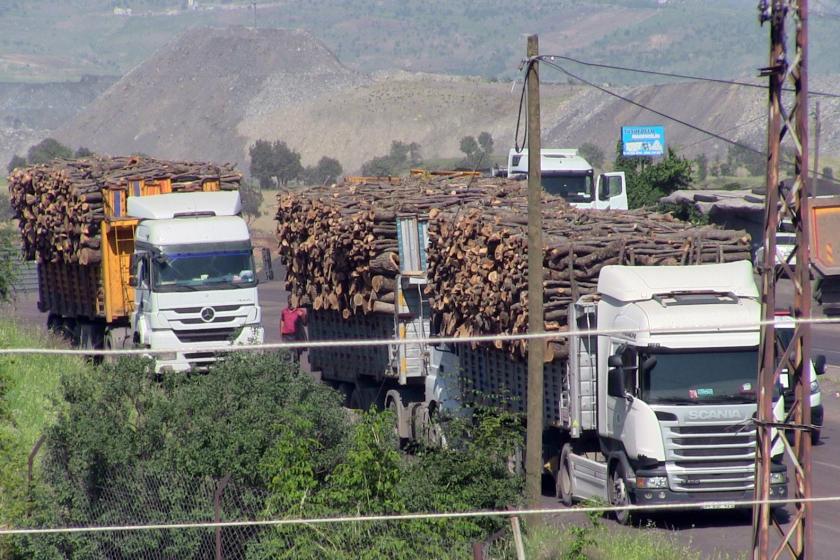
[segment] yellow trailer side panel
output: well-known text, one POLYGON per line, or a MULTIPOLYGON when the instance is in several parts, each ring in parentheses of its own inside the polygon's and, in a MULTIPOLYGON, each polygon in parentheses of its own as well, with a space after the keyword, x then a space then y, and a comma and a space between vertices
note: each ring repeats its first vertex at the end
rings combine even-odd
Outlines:
POLYGON ((104 288, 105 310, 105 318, 108 323, 129 316, 134 307, 134 289, 129 285, 131 257, 134 251, 134 232, 139 220, 132 218, 106 220, 101 224, 102 245, 102 283, 104 288))

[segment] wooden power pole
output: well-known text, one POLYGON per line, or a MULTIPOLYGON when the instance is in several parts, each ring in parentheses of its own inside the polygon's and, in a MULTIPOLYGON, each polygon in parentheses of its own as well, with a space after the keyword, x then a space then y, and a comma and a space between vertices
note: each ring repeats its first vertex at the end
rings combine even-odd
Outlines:
POLYGON ((808 153, 807 0, 762 0, 759 4, 760 22, 769 22, 771 39, 769 65, 761 73, 769 79, 768 153, 764 239, 765 260, 762 264, 762 319, 758 387, 758 407, 756 423, 757 447, 755 499, 763 501, 753 509, 753 559, 763 560, 780 558, 786 552, 796 560, 813 559, 813 511, 811 497, 810 323, 797 321, 791 341, 786 344, 776 340, 773 325, 776 308, 777 287, 782 279, 789 279, 794 291, 793 313, 795 320, 811 319, 810 248, 808 153), (786 527, 775 517, 769 503, 770 493, 772 434, 775 427, 793 434, 791 443, 782 435, 778 436, 786 447, 791 464, 793 503, 789 504, 790 522, 786 527), (781 424, 772 415, 773 392, 783 368, 788 370, 794 395, 789 411, 781 424), (782 221, 789 221, 796 230, 796 242, 790 258, 778 267, 776 261, 776 233, 782 221), (782 151, 782 140, 788 137, 795 152, 793 179, 785 184, 780 179, 779 167, 782 151), (790 11, 796 28, 794 57, 788 59, 785 25, 790 11), (793 101, 786 108, 782 98, 785 81, 794 93, 793 101))
MULTIPOLYGON (((541 159, 539 85, 538 63, 536 59, 539 51, 537 34, 527 38, 527 125, 528 147, 528 333, 533 334, 544 333, 543 285, 543 254, 541 200, 541 159)), ((542 446, 543 418, 543 394, 544 340, 532 337, 528 342, 527 424, 526 441, 526 491, 529 507, 538 508, 541 496, 541 479, 543 467, 542 446)), ((531 521, 534 526, 541 521, 535 516, 531 521)))

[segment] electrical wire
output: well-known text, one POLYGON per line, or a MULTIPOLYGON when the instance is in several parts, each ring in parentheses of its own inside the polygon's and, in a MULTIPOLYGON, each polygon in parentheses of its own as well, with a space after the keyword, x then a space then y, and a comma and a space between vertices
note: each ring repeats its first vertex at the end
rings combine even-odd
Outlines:
MULTIPOLYGON (((767 158, 767 152, 737 141, 727 138, 722 135, 667 114, 603 87, 581 77, 571 72, 554 62, 545 59, 546 55, 542 55, 537 58, 542 62, 550 66, 572 78, 584 84, 594 88, 604 93, 636 106, 642 109, 684 126, 691 129, 702 133, 726 143, 743 149, 767 158)), ((819 177, 837 183, 837 179, 820 172, 809 170, 809 175, 819 177)), ((795 163, 791 160, 782 160, 786 163, 790 164, 795 163)))
MULTIPOLYGON (((565 60, 577 64, 593 67, 658 76, 716 83, 767 90, 769 86, 754 83, 728 79, 722 79, 668 72, 628 67, 585 61, 568 56, 549 54, 538 57, 543 61, 547 58, 565 60)), ((840 93, 836 93, 816 91, 809 91, 807 95, 831 98, 840 98, 840 93)), ((782 87, 783 91, 794 92, 795 90, 789 87, 782 87)))
POLYGON ((523 142, 520 150, 520 145, 518 142, 519 132, 523 110, 528 78, 530 74, 529 70, 533 61, 527 61, 527 66, 520 96, 515 132, 514 139, 514 146, 517 153, 521 152, 525 147, 527 140, 527 125, 525 128, 523 135, 523 142))
POLYGON ((39 528, 26 528, 4 527, 0 528, 0 536, 9 535, 66 534, 93 533, 110 533, 136 531, 213 528, 253 527, 276 526, 306 526, 336 524, 407 521, 416 520, 436 520, 543 515, 573 515, 583 513, 605 513, 625 511, 638 512, 644 511, 648 512, 693 509, 728 509, 765 504, 776 506, 794 504, 835 502, 840 501, 840 496, 806 497, 760 500, 725 500, 647 505, 603 506, 519 509, 503 510, 478 510, 462 512, 440 513, 416 513, 385 515, 324 517, 315 518, 221 521, 94 526, 39 528))
POLYGON ((539 60, 572 78, 578 81, 616 98, 684 126, 720 140, 724 142, 741 148, 760 155, 766 155, 764 152, 753 147, 730 139, 684 120, 672 116, 652 108, 587 80, 567 70, 558 64, 549 60, 545 60, 545 55, 540 55, 539 60))
MULTIPOLYGON (((583 329, 585 330, 555 331, 539 333, 504 333, 487 335, 439 337, 421 337, 410 339, 377 338, 365 339, 329 340, 233 345, 206 346, 196 349, 203 352, 226 353, 245 351, 288 350, 323 348, 361 347, 380 346, 401 346, 449 344, 487 343, 501 341, 506 342, 535 339, 546 340, 555 340, 568 338, 572 336, 592 336, 650 332, 644 329, 583 329)), ((103 356, 133 355, 146 356, 184 352, 184 347, 162 348, 157 349, 143 348, 109 350, 53 348, 4 348, 0 349, 0 355, 26 355, 31 354, 54 355, 103 356)), ((691 325, 679 327, 665 327, 656 329, 656 334, 743 332, 758 329, 762 326, 776 323, 771 320, 761 320, 749 322, 720 325, 691 325)), ((795 325, 806 324, 812 325, 840 323, 840 317, 813 317, 809 318, 794 318, 789 322, 795 325)))

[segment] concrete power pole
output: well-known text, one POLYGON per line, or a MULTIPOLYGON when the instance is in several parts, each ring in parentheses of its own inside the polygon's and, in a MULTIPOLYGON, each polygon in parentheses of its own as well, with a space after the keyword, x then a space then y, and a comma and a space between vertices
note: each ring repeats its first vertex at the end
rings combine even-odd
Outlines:
POLYGON ((815 104, 815 137, 814 158, 813 173, 814 177, 818 177, 822 171, 819 166, 820 146, 821 125, 820 108, 820 103, 818 99, 815 104))
MULTIPOLYGON (((530 35, 527 40, 527 124, 528 146, 528 334, 538 334, 544 332, 543 283, 543 254, 541 200, 541 158, 539 83, 538 62, 534 59, 539 55, 538 35, 530 35)), ((529 507, 538 508, 541 496, 541 478, 543 467, 542 453, 544 340, 533 338, 528 340, 527 426, 526 441, 526 491, 529 507)), ((530 522, 535 525, 541 522, 537 515, 530 522)))
POLYGON ((796 320, 811 318, 810 247, 808 153, 807 0, 761 0, 759 4, 760 22, 770 22, 770 64, 761 73, 769 78, 768 153, 764 239, 765 258, 762 267, 762 319, 758 387, 758 408, 756 421, 757 447, 755 498, 764 502, 754 508, 753 525, 753 559, 760 560, 780 558, 786 552, 796 560, 813 559, 813 510, 811 502, 811 461, 810 358, 811 344, 810 323, 797 323, 791 341, 786 345, 776 341, 773 324, 776 308, 777 287, 781 279, 790 279, 794 292, 793 313, 796 320), (782 369, 788 369, 795 398, 781 428, 794 434, 792 445, 784 436, 780 436, 792 465, 794 502, 787 507, 793 509, 789 525, 783 526, 765 501, 772 498, 770 494, 772 431, 778 425, 772 411, 773 393, 782 369), (782 221, 790 221, 796 232, 796 243, 789 260, 776 269, 776 233, 782 221), (781 141, 788 135, 794 148, 794 176, 790 185, 780 182, 781 141), (785 26, 789 11, 796 27, 795 54, 788 60, 785 26), (782 97, 785 81, 795 93, 790 107, 784 107, 782 97), (771 526, 777 528, 772 534, 778 537, 771 542, 771 526), (795 260, 795 268, 788 265, 795 260))

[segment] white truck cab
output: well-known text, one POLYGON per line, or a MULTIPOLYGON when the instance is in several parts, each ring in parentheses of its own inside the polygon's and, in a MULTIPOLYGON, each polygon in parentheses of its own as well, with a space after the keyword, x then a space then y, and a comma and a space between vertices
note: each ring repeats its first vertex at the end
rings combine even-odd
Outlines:
POLYGON ((128 213, 139 220, 135 233, 135 248, 131 266, 131 284, 135 291, 135 305, 130 320, 133 343, 141 347, 178 350, 156 356, 157 371, 181 371, 209 365, 214 359, 214 353, 208 349, 230 344, 254 344, 263 342, 263 333, 250 235, 246 223, 240 216, 241 206, 238 192, 195 192, 128 198, 128 213))
MULTIPOLYGON (((563 197, 574 207, 588 209, 610 209, 627 210, 628 205, 625 176, 624 172, 602 173, 595 179, 593 167, 574 149, 541 149, 541 183, 545 191, 551 194, 563 197)), ((528 149, 518 150, 510 149, 508 161, 508 178, 525 179, 528 175, 528 149)))
MULTIPOLYGON (((564 404, 571 438, 561 449, 558 473, 558 494, 565 504, 575 499, 598 498, 616 505, 702 502, 751 499, 754 489, 756 430, 752 422, 756 401, 760 304, 749 261, 713 265, 640 267, 605 266, 600 273, 597 296, 582 299, 570 309, 570 323, 582 328, 595 326, 612 332, 607 335, 571 336, 569 379, 570 393, 564 404)), ((779 461, 772 464, 771 489, 773 498, 785 497, 787 479, 784 465, 779 461)), ((784 444, 776 438, 771 454, 780 459, 784 444)), ((773 412, 781 419, 781 399, 773 412)), ((630 519, 626 513, 617 516, 622 522, 630 519)))

